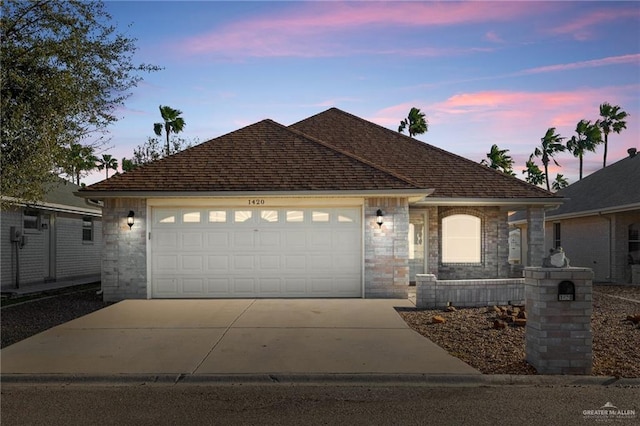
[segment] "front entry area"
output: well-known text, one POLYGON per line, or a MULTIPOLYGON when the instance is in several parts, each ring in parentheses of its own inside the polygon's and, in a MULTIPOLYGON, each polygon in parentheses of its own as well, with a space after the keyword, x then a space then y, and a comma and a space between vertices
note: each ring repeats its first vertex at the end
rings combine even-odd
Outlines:
POLYGON ((151 207, 150 242, 150 277, 152 298, 239 298, 294 297, 362 297, 362 244, 363 236, 361 207, 267 207, 228 208, 227 207, 151 207))

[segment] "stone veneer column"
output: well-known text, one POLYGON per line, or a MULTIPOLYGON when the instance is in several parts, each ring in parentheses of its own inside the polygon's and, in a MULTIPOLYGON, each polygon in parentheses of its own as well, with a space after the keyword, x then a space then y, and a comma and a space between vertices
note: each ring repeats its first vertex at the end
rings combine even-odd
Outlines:
POLYGON ((365 207, 365 240, 364 244, 365 258, 365 298, 407 298, 409 281, 408 246, 409 212, 407 198, 371 198, 366 200, 365 207), (384 223, 380 228, 376 222, 376 212, 380 208, 384 215, 384 223))
POLYGON ((146 247, 147 238, 146 199, 106 199, 103 210, 103 242, 102 265, 102 283, 103 297, 105 301, 117 301, 125 299, 142 299, 147 298, 146 247), (130 210, 135 211, 134 224, 131 230, 125 221, 130 210))
POLYGON ((431 309, 436 308, 436 276, 432 274, 416 274, 416 307, 419 309, 431 309))
POLYGON ((593 357, 592 352, 592 344, 593 340, 591 326, 592 304, 592 287, 593 271, 588 268, 550 268, 528 267, 524 269, 525 285, 525 303, 527 315, 525 354, 528 362, 541 374, 591 374, 593 357), (575 289, 575 301, 558 301, 558 285, 563 281, 572 281, 575 289))
POLYGON ((526 266, 534 267, 538 267, 542 266, 542 261, 546 254, 544 249, 545 237, 544 225, 545 217, 544 208, 539 208, 529 207, 527 210, 527 236, 528 242, 527 261, 526 266))

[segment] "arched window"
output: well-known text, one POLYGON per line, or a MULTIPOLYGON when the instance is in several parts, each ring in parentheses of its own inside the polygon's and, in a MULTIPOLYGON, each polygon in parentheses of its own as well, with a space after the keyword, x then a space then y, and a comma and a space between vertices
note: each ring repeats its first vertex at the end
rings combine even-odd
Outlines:
POLYGON ((443 218, 442 223, 442 263, 481 263, 481 219, 474 216, 462 214, 456 214, 443 218))

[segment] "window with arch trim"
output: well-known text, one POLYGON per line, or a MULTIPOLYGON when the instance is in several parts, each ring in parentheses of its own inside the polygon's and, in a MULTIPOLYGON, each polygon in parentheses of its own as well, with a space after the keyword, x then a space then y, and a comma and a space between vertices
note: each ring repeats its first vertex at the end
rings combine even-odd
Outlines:
POLYGON ((466 214, 455 214, 442 218, 442 263, 481 263, 482 256, 481 251, 482 244, 481 237, 481 218, 466 214))

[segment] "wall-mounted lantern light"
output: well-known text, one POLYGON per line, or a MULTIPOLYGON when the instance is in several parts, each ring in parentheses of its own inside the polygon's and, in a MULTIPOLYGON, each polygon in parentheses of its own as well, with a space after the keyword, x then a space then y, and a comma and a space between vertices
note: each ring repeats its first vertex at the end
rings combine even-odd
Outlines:
POLYGON ((383 213, 381 209, 378 209, 376 213, 377 218, 376 219, 376 223, 381 227, 383 223, 383 213))
POLYGON ((127 217, 127 224, 129 227, 131 229, 134 223, 134 211, 132 210, 130 210, 127 217))

